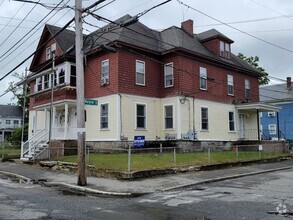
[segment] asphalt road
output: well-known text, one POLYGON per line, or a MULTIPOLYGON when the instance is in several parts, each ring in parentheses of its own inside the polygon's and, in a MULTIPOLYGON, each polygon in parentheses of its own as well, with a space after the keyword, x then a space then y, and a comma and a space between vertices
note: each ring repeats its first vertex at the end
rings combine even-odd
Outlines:
POLYGON ((268 211, 280 212, 284 211, 293 212, 293 169, 235 179, 198 186, 192 188, 169 192, 160 192, 137 198, 106 198, 89 196, 67 192, 57 188, 50 188, 39 185, 21 183, 6 179, 0 178, 0 219, 62 219, 66 220, 71 219, 137 219, 141 220, 146 219, 221 219, 290 219, 292 216, 285 217, 281 215, 269 214, 268 211))

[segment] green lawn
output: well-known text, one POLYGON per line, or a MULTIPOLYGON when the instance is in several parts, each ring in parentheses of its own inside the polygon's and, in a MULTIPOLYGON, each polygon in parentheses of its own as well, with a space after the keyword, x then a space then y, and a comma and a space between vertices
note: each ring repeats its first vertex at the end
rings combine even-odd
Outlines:
MULTIPOLYGON (((231 151, 227 151, 223 152, 212 152, 209 160, 207 152, 191 153, 176 153, 176 166, 173 153, 165 153, 161 154, 157 153, 136 153, 131 155, 131 170, 143 170, 159 168, 170 168, 175 166, 178 167, 186 167, 191 166, 212 164, 228 162, 237 162, 237 157, 236 152, 231 151)), ((128 154, 124 153, 118 154, 105 154, 91 153, 90 156, 86 155, 86 159, 87 163, 93 165, 97 168, 108 169, 113 170, 126 171, 128 166, 128 154)), ((241 161, 254 160, 259 159, 259 152, 239 152, 238 156, 238 160, 241 161)), ((64 156, 64 157, 55 159, 64 162, 77 163, 77 156, 64 156)), ((272 153, 262 153, 261 157, 262 159, 288 155, 289 154, 276 153, 270 152, 272 153)))
POLYGON ((20 155, 21 151, 20 147, 4 146, 4 152, 3 150, 3 146, 0 146, 0 158, 1 158, 5 155, 20 155))

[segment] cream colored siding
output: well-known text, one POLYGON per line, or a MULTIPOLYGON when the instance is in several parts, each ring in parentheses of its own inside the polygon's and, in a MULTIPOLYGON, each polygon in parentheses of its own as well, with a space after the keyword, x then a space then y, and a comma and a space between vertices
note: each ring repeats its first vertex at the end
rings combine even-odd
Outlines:
POLYGON ((95 99, 99 101, 97 106, 93 105, 86 105, 85 107, 87 119, 86 124, 86 140, 89 141, 109 140, 110 141, 117 140, 117 99, 116 95, 110 95, 112 96, 108 96, 97 99, 95 99), (100 116, 101 104, 108 104, 108 129, 101 129, 100 126, 100 116))

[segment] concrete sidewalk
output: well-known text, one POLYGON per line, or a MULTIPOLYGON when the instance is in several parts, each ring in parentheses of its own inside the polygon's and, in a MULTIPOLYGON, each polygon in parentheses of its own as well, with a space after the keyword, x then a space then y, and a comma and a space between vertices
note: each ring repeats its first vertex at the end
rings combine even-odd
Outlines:
POLYGON ((167 175, 145 179, 133 180, 129 181, 94 177, 87 177, 88 186, 84 187, 77 186, 77 175, 70 173, 62 173, 38 166, 19 163, 6 162, 0 163, 0 173, 8 175, 20 176, 36 180, 46 180, 45 185, 52 186, 59 186, 94 194, 98 194, 120 196, 133 196, 156 192, 157 191, 164 191, 187 187, 208 182, 221 181, 226 179, 239 178, 243 176, 253 175, 287 169, 292 169, 293 165, 293 160, 290 160, 281 162, 260 164, 255 165, 209 171, 191 172, 183 174, 167 175))

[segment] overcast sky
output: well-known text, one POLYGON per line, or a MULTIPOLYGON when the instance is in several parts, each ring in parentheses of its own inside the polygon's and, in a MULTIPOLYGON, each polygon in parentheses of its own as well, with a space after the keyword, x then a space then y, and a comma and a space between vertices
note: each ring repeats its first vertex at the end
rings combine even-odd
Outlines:
MULTIPOLYGON (((190 6, 189 8, 174 0, 149 12, 140 18, 140 22, 153 29, 161 30, 174 25, 180 27, 182 20, 192 19, 194 22, 194 32, 199 33, 214 28, 221 32, 233 40, 232 51, 236 55, 240 52, 247 56, 259 56, 260 60, 259 64, 273 77, 284 79, 289 76, 293 77, 293 0, 207 0, 203 1, 197 0, 183 0, 181 1, 190 6), (220 21, 228 25, 221 24, 220 21)), ((51 10, 39 5, 8 0, 0 0, 0 78, 9 72, 35 51, 45 22, 51 24, 62 27, 74 16, 74 11, 68 8, 51 12, 51 10), (32 30, 45 16, 47 16, 42 23, 32 30)), ((97 11, 96 13, 109 19, 114 20, 126 14, 135 15, 164 1, 164 0, 117 0, 97 11)), ((17 79, 10 76, 3 79, 0 83, 0 97, 4 92, 10 81, 17 81, 17 79)), ((0 98, 0 104, 4 104, 11 103, 12 94, 8 93, 0 98)), ((96 26, 102 26, 106 24, 87 16, 84 20, 96 26)), ((21 74, 25 72, 25 68, 30 66, 31 58, 15 71, 21 74)), ((39 2, 50 6, 58 4, 60 0, 40 0, 39 2)), ((84 25, 84 33, 87 34, 96 28, 88 25, 84 25)), ((86 7, 95 2, 94 0, 83 0, 83 6, 86 7)), ((75 6, 73 0, 66 0, 61 5, 75 6)), ((111 0, 106 0, 101 6, 107 3, 111 2, 111 0)), ((282 81, 273 81, 273 83, 282 83, 282 81)))

